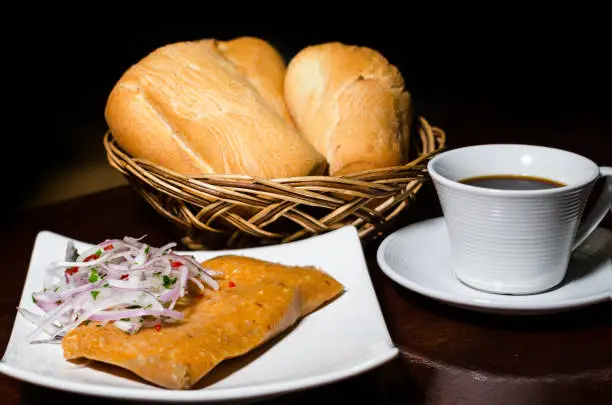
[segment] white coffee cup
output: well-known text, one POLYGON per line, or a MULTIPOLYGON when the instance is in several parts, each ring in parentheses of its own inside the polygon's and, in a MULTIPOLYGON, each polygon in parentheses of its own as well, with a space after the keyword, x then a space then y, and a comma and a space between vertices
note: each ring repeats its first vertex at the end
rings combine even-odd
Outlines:
POLYGON ((438 195, 450 238, 453 268, 458 279, 472 288, 500 294, 531 294, 548 290, 559 284, 565 276, 572 250, 582 243, 611 209, 612 193, 612 167, 600 167, 585 157, 563 150, 539 146, 508 144, 491 144, 466 147, 446 151, 429 160, 428 169, 438 195), (461 183, 465 178, 496 176, 521 175, 547 179, 564 185, 559 187, 535 190, 492 189, 461 183), (586 202, 596 181, 603 176, 608 177, 601 195, 589 216, 580 224, 586 202))

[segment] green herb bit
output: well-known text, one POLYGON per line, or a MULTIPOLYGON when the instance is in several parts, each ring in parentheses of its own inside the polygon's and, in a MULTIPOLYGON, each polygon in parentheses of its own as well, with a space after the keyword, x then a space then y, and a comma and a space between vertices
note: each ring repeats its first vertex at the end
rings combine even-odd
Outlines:
POLYGON ((34 294, 32 294, 32 299, 33 303, 36 303, 37 302, 34 296, 34 294))
POLYGON ((148 304, 145 308, 146 309, 152 308, 153 305, 152 304, 148 304))
POLYGON ((102 327, 102 325, 101 324, 97 324, 96 327, 102 327))
POLYGON ((172 278, 171 278, 166 275, 164 275, 163 278, 163 284, 165 288, 169 289, 176 283, 177 279, 176 277, 172 278))
POLYGON ((101 249, 99 250, 94 254, 99 257, 102 255, 102 251, 101 249))
POLYGON ((138 309, 142 307, 139 305, 130 305, 132 306, 128 306, 127 309, 138 309))
POLYGON ((99 280, 99 275, 96 269, 92 267, 89 279, 90 284, 91 283, 93 283, 99 280))
POLYGON ((82 324, 86 326, 91 322, 89 320, 85 320, 82 324))
POLYGON ((151 247, 147 246, 144 251, 145 254, 149 254, 150 250, 150 248, 151 247))
POLYGON ((93 290, 92 292, 91 290, 91 294, 94 300, 96 299, 100 292, 100 291, 93 290))
POLYGON ((102 286, 105 287, 109 287, 109 285, 110 284, 106 283, 102 286))
POLYGON ((129 322, 130 320, 130 318, 123 318, 119 319, 122 321, 126 321, 129 322))

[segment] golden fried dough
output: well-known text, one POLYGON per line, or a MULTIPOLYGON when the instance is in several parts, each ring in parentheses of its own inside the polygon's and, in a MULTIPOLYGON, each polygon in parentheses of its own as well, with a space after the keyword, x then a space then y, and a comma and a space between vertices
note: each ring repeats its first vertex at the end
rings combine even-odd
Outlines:
POLYGON ((116 365, 129 370, 144 379, 167 389, 188 389, 222 361, 245 354, 289 328, 301 318, 337 296, 343 291, 343 286, 329 275, 312 267, 291 267, 246 257, 229 255, 214 258, 203 263, 204 267, 224 273, 218 291, 207 291, 203 298, 183 310, 186 319, 176 324, 164 325, 161 329, 145 328, 133 335, 126 334, 110 323, 102 327, 96 322, 83 324, 66 335, 62 341, 65 359, 86 358, 116 365))

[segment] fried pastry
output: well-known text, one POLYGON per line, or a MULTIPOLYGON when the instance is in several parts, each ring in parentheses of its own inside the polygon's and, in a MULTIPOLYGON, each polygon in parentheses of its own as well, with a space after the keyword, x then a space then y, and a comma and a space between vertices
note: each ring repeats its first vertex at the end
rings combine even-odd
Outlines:
POLYGON ((184 321, 157 328, 144 328, 135 334, 128 334, 110 324, 102 326, 98 321, 83 324, 68 333, 61 341, 65 359, 85 358, 115 365, 129 370, 147 381, 168 389, 189 389, 222 361, 246 354, 294 325, 298 320, 319 308, 342 293, 343 287, 337 280, 317 268, 288 266, 243 256, 227 255, 214 258, 202 263, 203 267, 225 274, 219 282, 219 291, 207 291, 205 295, 183 309, 184 321))

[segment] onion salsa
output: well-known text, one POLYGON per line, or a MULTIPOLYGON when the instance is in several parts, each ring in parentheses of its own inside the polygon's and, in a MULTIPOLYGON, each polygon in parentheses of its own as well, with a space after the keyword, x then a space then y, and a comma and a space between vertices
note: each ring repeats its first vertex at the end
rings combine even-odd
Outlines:
POLYGON ((116 327, 129 334, 135 334, 142 328, 153 327, 159 331, 163 323, 172 323, 183 319, 183 313, 175 309, 178 301, 187 294, 189 280, 203 294, 208 287, 218 291, 219 285, 215 279, 220 273, 205 268, 190 255, 179 255, 171 250, 177 244, 172 242, 158 248, 153 247, 141 241, 145 237, 135 238, 126 236, 122 239, 108 239, 79 254, 72 240, 67 243, 65 260, 61 262, 52 262, 46 270, 42 290, 32 294, 32 301, 46 313, 40 316, 24 308, 18 308, 20 314, 37 326, 27 337, 29 343, 59 342, 64 335, 81 324, 97 320, 102 327, 110 321, 116 327), (48 339, 35 340, 40 332, 47 333, 48 339))

